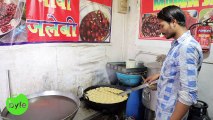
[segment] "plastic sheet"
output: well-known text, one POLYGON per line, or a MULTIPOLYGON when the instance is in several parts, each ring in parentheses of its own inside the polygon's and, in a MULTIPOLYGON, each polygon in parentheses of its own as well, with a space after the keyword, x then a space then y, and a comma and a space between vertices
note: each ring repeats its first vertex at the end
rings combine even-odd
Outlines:
POLYGON ((9 45, 18 44, 22 42, 26 41, 26 31, 25 26, 26 28, 25 21, 26 20, 22 20, 23 11, 25 6, 25 2, 24 1, 14 0, 0 0, 0 37, 0 45, 9 45))

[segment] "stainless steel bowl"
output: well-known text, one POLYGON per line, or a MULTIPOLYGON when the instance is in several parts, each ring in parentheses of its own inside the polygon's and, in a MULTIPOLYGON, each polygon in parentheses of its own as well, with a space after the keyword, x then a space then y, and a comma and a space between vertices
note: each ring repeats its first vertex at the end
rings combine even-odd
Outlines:
POLYGON ((3 118, 3 120, 47 120, 72 120, 77 112, 80 106, 80 101, 76 96, 71 93, 67 93, 58 91, 45 91, 43 92, 34 94, 27 96, 29 101, 29 107, 27 111, 22 115, 17 116, 15 115, 10 114, 6 108, 5 107, 1 114, 1 115, 3 118))

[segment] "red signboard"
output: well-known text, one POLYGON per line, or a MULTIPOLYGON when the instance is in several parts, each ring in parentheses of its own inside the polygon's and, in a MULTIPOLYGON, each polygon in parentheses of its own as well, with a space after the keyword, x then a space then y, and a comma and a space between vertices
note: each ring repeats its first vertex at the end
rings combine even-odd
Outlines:
POLYGON ((109 43, 111 34, 111 10, 112 0, 55 0, 26 0, 26 27, 28 35, 27 41, 30 42, 83 42, 92 43, 96 42, 101 43, 109 43))
POLYGON ((27 20, 28 40, 30 42, 39 42, 58 41, 78 41, 79 33, 79 0, 66 0, 62 1, 56 0, 27 0, 27 8, 26 6, 27 14, 27 20))
POLYGON ((110 7, 112 6, 112 1, 110 0, 91 0, 89 1, 100 3, 98 4, 102 4, 110 7))
MULTIPOLYGON (((213 16, 213 2, 210 1, 212 0, 152 0, 148 2, 146 1, 148 0, 141 0, 140 18, 139 31, 139 39, 148 40, 165 40, 164 36, 160 33, 159 29, 158 22, 156 15, 161 9, 169 5, 175 5, 181 7, 184 11, 186 18, 186 25, 188 29, 192 24, 193 24, 204 20, 213 16)), ((190 31, 193 33, 191 34, 195 34, 195 29, 194 29, 190 31)))

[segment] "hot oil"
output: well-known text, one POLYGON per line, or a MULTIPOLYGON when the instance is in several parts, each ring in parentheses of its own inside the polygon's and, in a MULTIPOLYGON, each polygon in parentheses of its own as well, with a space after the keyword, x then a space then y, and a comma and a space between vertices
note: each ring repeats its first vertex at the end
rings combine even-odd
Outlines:
POLYGON ((41 97, 29 99, 29 107, 25 114, 19 116, 15 116, 9 113, 6 118, 10 118, 14 120, 59 120, 63 119, 68 116, 75 112, 75 111, 77 108, 77 106, 75 102, 69 98, 61 96, 43 96, 41 97))

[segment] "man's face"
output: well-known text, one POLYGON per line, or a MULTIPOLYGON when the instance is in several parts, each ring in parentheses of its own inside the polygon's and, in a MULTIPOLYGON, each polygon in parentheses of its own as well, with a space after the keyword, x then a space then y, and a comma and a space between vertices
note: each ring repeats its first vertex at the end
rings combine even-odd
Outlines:
POLYGON ((175 35, 174 29, 172 28, 175 28, 171 25, 174 23, 169 23, 163 20, 159 19, 158 18, 160 27, 160 32, 168 39, 173 38, 175 35))

